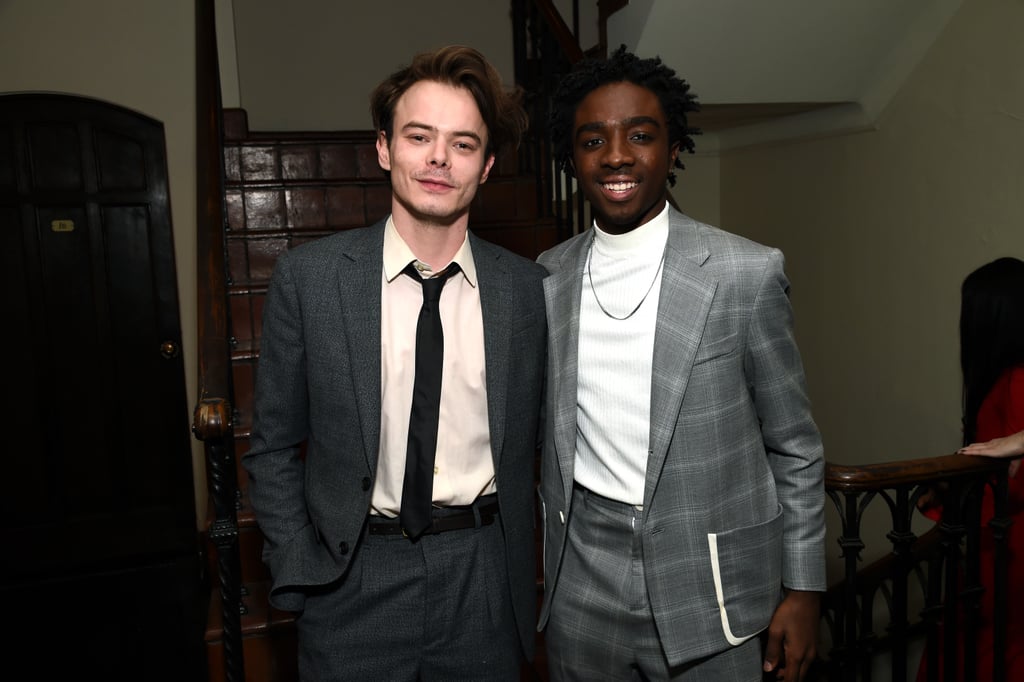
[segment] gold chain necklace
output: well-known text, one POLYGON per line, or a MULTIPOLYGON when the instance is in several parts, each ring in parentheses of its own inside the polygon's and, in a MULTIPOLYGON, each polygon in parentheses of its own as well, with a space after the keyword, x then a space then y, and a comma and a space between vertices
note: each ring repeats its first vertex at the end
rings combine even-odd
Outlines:
POLYGON ((650 284, 644 295, 630 313, 623 317, 618 317, 612 314, 604 307, 599 298, 593 282, 591 270, 593 252, 596 235, 590 241, 586 266, 589 283, 596 302, 603 313, 610 318, 619 321, 623 321, 629 319, 637 312, 653 289, 653 287, 659 276, 665 260, 667 248, 667 242, 660 259, 658 267, 650 284))

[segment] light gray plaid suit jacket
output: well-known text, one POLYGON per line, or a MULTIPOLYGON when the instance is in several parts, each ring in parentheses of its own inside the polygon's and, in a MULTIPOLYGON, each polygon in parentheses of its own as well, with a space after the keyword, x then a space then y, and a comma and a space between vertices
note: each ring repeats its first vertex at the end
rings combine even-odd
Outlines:
MULTIPOLYGON (((248 492, 266 542, 263 557, 273 577, 270 601, 280 609, 302 611, 307 589, 330 584, 344 575, 357 549, 369 508, 377 467, 381 417, 381 288, 384 224, 384 220, 371 227, 345 231, 283 253, 278 259, 265 302, 251 444, 242 461, 250 477, 248 492), (300 444, 307 442, 305 458, 300 457, 300 444)), ((495 588, 509 590, 524 652, 532 658, 536 609, 536 569, 534 546, 534 470, 546 348, 546 326, 541 281, 545 273, 537 264, 469 234, 478 277, 483 321, 489 426, 508 569, 508 585, 495 588)))
MULTIPOLYGON (((782 253, 701 223, 670 209, 670 227, 661 288, 654 348, 649 457, 646 476, 643 543, 645 571, 652 608, 669 664, 673 666, 727 649, 766 628, 785 588, 822 591, 825 587, 823 455, 819 433, 812 418, 800 356, 795 341, 782 253)), ((542 254, 539 260, 551 274, 544 282, 549 330, 548 378, 540 494, 545 527, 544 556, 545 593, 539 623, 543 630, 558 582, 572 495, 576 424, 577 357, 580 302, 589 234, 584 233, 542 254)))

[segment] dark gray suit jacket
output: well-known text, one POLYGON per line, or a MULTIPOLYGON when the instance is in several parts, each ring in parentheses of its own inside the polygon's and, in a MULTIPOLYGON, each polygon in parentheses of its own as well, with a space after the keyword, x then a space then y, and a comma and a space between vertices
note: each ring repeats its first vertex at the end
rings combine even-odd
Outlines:
MULTIPOLYGON (((264 556, 273 578, 270 601, 280 609, 301 611, 307 589, 332 583, 344 575, 356 551, 368 512, 377 468, 381 415, 381 318, 380 301, 384 225, 383 221, 371 227, 341 232, 284 253, 278 258, 265 303, 255 394, 251 448, 242 461, 250 476, 249 495, 266 542, 264 556), (300 457, 301 443, 307 442, 305 457, 300 457)), ((478 276, 484 329, 488 414, 500 510, 508 560, 508 584, 494 587, 510 591, 523 649, 532 658, 536 607, 536 568, 534 546, 534 465, 546 350, 546 324, 541 280, 545 273, 539 265, 469 234, 478 276)))
MULTIPOLYGON (((675 666, 740 643, 766 628, 784 588, 819 591, 825 589, 823 452, 820 436, 811 415, 800 356, 796 346, 782 253, 670 211, 670 226, 660 294, 653 358, 649 454, 644 499, 644 567, 653 614, 669 664, 675 666)), ((585 233, 541 255, 539 260, 552 274, 544 281, 549 325, 549 373, 541 484, 542 512, 545 518, 545 593, 539 627, 546 623, 552 596, 557 592, 574 476, 580 300, 590 233, 585 233)))

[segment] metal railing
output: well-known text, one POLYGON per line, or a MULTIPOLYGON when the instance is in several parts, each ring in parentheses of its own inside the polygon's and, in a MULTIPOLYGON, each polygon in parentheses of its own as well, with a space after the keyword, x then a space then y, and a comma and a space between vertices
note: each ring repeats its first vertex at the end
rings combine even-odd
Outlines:
POLYGON ((904 681, 916 662, 910 658, 910 642, 925 640, 929 680, 956 679, 957 668, 966 672, 960 679, 976 679, 978 612, 987 584, 993 592, 994 680, 1005 680, 1008 548, 1007 462, 957 455, 855 466, 827 465, 826 490, 839 513, 842 529, 838 539, 844 568, 823 602, 823 623, 831 645, 821 658, 825 676, 829 680, 870 680, 879 655, 889 656, 889 676, 895 682, 904 681), (912 529, 919 499, 930 491, 942 491, 941 518, 935 526, 918 536, 912 529), (993 574, 981 575, 982 537, 989 533, 994 553, 993 574), (891 545, 881 558, 862 567, 861 556, 872 541, 885 541, 891 545), (992 496, 994 516, 982 527, 982 501, 987 489, 992 496), (887 512, 888 523, 864 525, 869 511, 887 512), (939 669, 938 651, 944 652, 939 669))

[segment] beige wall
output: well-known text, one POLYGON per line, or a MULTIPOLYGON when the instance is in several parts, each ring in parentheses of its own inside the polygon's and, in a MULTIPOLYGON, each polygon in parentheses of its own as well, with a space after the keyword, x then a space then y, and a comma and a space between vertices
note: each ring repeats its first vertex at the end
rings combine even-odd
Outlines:
MULTIPOLYGON (((125 0, 0 0, 0 92, 45 91, 73 94, 105 100, 140 112, 163 122, 165 129, 169 182, 181 316, 189 414, 194 403, 197 372, 195 358, 196 339, 195 174, 194 13, 191 1, 125 0)), ((201 449, 196 446, 193 455, 198 505, 205 505, 205 477, 201 449)))
POLYGON ((696 149, 694 155, 686 154, 681 157, 686 169, 681 171, 676 169, 677 183, 670 191, 680 209, 692 218, 714 225, 721 225, 721 196, 720 175, 721 160, 718 153, 714 149, 713 141, 704 136, 695 137, 696 149), (711 147, 711 151, 702 151, 706 146, 711 147))
POLYGON ((851 464, 931 456, 952 452, 959 445, 960 393, 957 328, 960 284, 967 272, 1002 254, 1024 257, 1024 40, 1024 4, 1015 0, 969 0, 963 6, 880 117, 875 131, 825 139, 729 152, 721 159, 722 215, 724 227, 784 249, 811 393, 830 461, 851 464))
POLYGON ((414 53, 451 44, 464 44, 478 49, 488 57, 506 82, 511 83, 514 77, 510 2, 496 1, 435 0, 427 4, 416 0, 389 0, 382 2, 337 2, 325 0, 233 0, 237 49, 241 106, 247 110, 251 130, 364 130, 372 127, 367 100, 373 88, 390 73, 406 64, 414 53))

